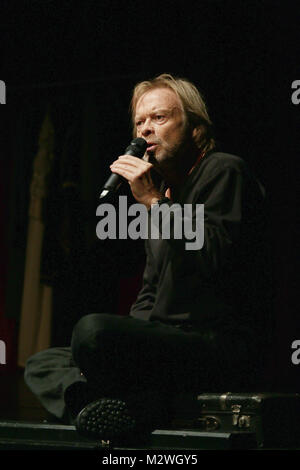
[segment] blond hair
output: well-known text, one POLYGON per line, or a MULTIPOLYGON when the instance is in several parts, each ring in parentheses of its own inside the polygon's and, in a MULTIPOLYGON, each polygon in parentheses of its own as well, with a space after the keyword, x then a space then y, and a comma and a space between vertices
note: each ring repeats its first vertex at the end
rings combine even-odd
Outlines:
POLYGON ((153 79, 141 82, 136 85, 134 89, 130 106, 133 126, 133 134, 136 135, 136 127, 135 122, 136 106, 138 101, 144 93, 157 88, 168 88, 174 91, 182 104, 187 121, 187 122, 192 129, 196 129, 195 134, 195 143, 200 150, 205 152, 211 149, 216 145, 212 133, 212 123, 209 117, 206 105, 203 98, 195 85, 186 79, 174 77, 169 74, 161 74, 153 79))

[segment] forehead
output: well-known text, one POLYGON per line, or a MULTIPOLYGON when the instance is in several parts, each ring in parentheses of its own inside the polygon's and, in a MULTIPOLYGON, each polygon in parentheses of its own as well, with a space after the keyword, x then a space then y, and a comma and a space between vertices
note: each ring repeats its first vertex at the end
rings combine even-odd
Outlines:
POLYGON ((178 108, 182 109, 182 105, 179 98, 174 91, 168 88, 156 88, 146 92, 141 96, 137 102, 136 107, 136 115, 155 111, 157 109, 162 109, 170 110, 174 108, 178 108))

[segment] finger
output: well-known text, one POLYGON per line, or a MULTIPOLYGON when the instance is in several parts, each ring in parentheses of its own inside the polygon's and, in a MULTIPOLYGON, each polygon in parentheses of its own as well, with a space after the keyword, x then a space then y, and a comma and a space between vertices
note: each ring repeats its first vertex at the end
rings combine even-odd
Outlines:
POLYGON ((115 167, 111 167, 111 171, 114 173, 119 174, 119 175, 124 177, 126 180, 131 181, 132 181, 135 175, 135 173, 131 171, 126 168, 115 167))
POLYGON ((111 170, 115 169, 119 169, 128 171, 129 172, 134 176, 139 177, 143 176, 147 174, 147 172, 144 167, 137 166, 135 165, 131 165, 124 161, 120 161, 118 160, 110 166, 111 170))
POLYGON ((116 161, 118 162, 116 162, 109 166, 111 170, 116 169, 123 169, 131 172, 135 172, 136 173, 139 169, 136 167, 128 164, 124 162, 116 161))
POLYGON ((133 166, 141 168, 151 168, 153 165, 143 160, 136 157, 125 155, 123 155, 119 157, 117 161, 120 161, 125 162, 133 166))
POLYGON ((132 166, 123 160, 118 160, 110 166, 111 171, 121 175, 129 181, 133 182, 135 180, 143 180, 148 186, 152 186, 153 184, 152 180, 151 175, 147 168, 142 167, 138 167, 134 165, 132 166))

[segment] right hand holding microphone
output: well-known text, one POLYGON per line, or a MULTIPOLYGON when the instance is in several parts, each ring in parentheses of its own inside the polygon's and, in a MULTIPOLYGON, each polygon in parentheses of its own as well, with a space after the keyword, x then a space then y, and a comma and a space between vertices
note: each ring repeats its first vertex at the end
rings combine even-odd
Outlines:
POLYGON ((132 193, 137 202, 141 203, 146 205, 147 209, 150 209, 151 205, 155 203, 163 197, 156 188, 151 177, 152 164, 134 156, 128 155, 122 155, 115 161, 114 161, 110 167, 111 171, 121 176, 127 180, 131 188, 132 193))

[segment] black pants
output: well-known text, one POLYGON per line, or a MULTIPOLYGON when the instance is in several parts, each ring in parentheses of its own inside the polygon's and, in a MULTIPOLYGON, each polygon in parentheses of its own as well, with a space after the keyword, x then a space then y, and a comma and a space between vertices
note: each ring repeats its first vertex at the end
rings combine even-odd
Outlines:
POLYGON ((137 319, 127 316, 122 317, 108 314, 90 314, 80 319, 73 331, 71 348, 53 348, 37 353, 27 361, 25 372, 25 381, 47 410, 62 420, 66 414, 65 396, 72 387, 80 382, 87 383, 97 399, 102 396, 124 398, 146 390, 161 394, 174 395, 187 392, 243 390, 243 377, 248 377, 254 357, 254 350, 249 350, 248 334, 241 331, 234 334, 204 334, 191 328, 166 325, 156 321, 150 322, 137 319))

